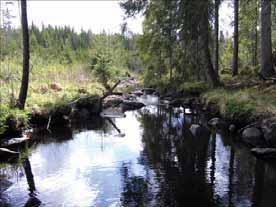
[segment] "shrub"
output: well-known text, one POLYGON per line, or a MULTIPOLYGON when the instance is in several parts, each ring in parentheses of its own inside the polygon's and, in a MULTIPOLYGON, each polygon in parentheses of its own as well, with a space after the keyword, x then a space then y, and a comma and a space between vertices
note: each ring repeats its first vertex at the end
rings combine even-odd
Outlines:
POLYGON ((1 106, 0 109, 0 134, 4 133, 7 127, 6 122, 9 117, 14 117, 16 120, 17 124, 23 126, 27 126, 28 124, 28 112, 17 109, 11 109, 5 106, 1 106))

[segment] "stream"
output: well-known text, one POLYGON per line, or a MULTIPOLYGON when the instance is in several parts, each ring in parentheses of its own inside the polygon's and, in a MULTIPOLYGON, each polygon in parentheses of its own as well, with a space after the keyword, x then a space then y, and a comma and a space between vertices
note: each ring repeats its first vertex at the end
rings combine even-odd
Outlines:
POLYGON ((120 134, 111 123, 105 120, 100 120, 82 127, 82 130, 71 130, 65 129, 59 133, 43 138, 44 141, 31 147, 24 165, 0 164, 0 183, 8 183, 8 187, 0 193, 0 205, 16 207, 26 206, 73 207, 78 206, 82 207, 91 206, 103 207, 128 206, 191 206, 199 207, 233 206, 276 207, 276 165, 255 158, 246 147, 232 142, 231 137, 217 133, 206 133, 196 137, 192 136, 189 130, 190 124, 202 122, 201 114, 195 113, 191 114, 189 109, 177 108, 172 109, 157 105, 158 97, 149 96, 142 101, 148 105, 139 110, 126 112, 126 117, 113 119, 114 124, 121 130, 120 134))

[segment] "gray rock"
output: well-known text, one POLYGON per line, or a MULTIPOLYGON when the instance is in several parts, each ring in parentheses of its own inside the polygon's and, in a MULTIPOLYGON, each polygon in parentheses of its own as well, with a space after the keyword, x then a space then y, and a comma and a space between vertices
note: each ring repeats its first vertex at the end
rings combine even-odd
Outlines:
POLYGON ((193 135, 193 136, 198 137, 199 137, 205 134, 206 133, 208 133, 208 130, 204 127, 198 124, 193 124, 190 126, 190 130, 193 135))
POLYGON ((263 139, 262 138, 262 132, 257 128, 253 127, 249 127, 249 128, 244 129, 242 133, 242 138, 243 142, 244 142, 249 145, 252 146, 263 146, 265 144, 263 139))
POLYGON ((264 137, 266 141, 270 146, 275 147, 276 147, 276 117, 274 117, 272 118, 266 119, 262 121, 261 128, 264 135, 264 137))
POLYGON ((257 156, 259 156, 263 158, 268 158, 268 159, 272 158, 276 158, 276 148, 254 148, 250 150, 252 151, 251 152, 257 156))
POLYGON ((209 125, 214 128, 221 129, 225 127, 226 125, 226 124, 221 118, 215 117, 216 118, 212 118, 212 119, 208 121, 208 125, 209 125))
POLYGON ((231 124, 228 129, 229 129, 230 132, 233 133, 236 131, 236 126, 233 124, 231 124))

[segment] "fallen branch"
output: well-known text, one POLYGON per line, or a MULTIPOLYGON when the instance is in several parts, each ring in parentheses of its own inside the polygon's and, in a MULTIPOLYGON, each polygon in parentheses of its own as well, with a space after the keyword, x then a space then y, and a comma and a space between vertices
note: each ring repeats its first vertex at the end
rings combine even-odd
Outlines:
POLYGON ((121 83, 121 80, 118 80, 111 89, 106 92, 103 96, 102 98, 101 96, 101 100, 102 100, 111 95, 113 95, 113 92, 116 87, 121 83))

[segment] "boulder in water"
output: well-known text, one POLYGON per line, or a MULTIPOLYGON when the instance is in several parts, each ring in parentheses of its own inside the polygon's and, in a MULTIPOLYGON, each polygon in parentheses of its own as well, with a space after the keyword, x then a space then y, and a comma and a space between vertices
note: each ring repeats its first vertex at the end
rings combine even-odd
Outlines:
POLYGON ((252 146, 256 147, 259 146, 264 146, 265 143, 263 139, 262 138, 262 133, 258 128, 254 127, 250 127, 245 129, 244 129, 242 133, 242 138, 243 142, 244 142, 249 145, 252 146))
POLYGON ((212 118, 212 119, 208 121, 208 125, 209 125, 214 128, 220 129, 224 128, 226 124, 221 118, 215 117, 216 118, 212 118))
POLYGON ((236 130, 236 126, 233 124, 231 124, 228 129, 231 133, 234 133, 236 130))

